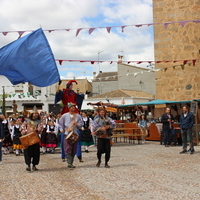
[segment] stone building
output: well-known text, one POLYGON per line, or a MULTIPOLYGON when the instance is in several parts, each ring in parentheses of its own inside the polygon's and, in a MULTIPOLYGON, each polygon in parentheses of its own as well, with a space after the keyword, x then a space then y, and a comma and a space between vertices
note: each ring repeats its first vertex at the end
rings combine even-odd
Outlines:
POLYGON ((132 90, 144 92, 154 95, 155 95, 155 72, 147 68, 143 68, 131 65, 125 64, 121 61, 122 62, 119 62, 117 67, 119 71, 115 72, 100 72, 97 76, 96 75, 92 81, 92 91, 93 95, 101 94, 113 91, 118 89, 127 90, 132 90))
MULTIPOLYGON (((189 22, 183 27, 178 23, 169 24, 167 28, 162 25, 154 25, 155 51, 155 61, 167 61, 182 60, 182 61, 173 63, 175 62, 162 63, 156 64, 156 68, 168 69, 167 70, 156 72, 156 98, 166 100, 183 100, 200 99, 200 63, 198 60, 194 66, 189 62, 183 66, 183 60, 186 60, 200 59, 200 23, 189 22)), ((154 23, 159 23, 181 21, 192 20, 196 20, 200 19, 200 0, 181 0, 177 1, 173 0, 153 0, 153 5, 154 23)))
POLYGON ((92 95, 96 95, 101 94, 112 91, 118 89, 118 72, 104 72, 100 71, 100 72, 96 77, 96 72, 93 73, 94 77, 92 81, 92 95))

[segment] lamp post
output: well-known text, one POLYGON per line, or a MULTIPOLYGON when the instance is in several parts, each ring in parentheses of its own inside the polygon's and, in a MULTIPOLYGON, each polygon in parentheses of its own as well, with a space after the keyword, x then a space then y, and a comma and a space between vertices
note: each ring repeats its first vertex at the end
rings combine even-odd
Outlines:
MULTIPOLYGON (((98 66, 99 70, 98 68, 99 72, 100 74, 100 65, 99 58, 99 54, 103 52, 104 51, 99 51, 98 54, 98 66)), ((100 81, 100 86, 99 93, 102 94, 102 89, 101 82, 101 78, 99 79, 100 81)))
POLYGON ((99 72, 100 74, 100 65, 99 58, 99 54, 103 52, 104 51, 99 51, 98 54, 98 66, 99 70, 98 68, 99 72))

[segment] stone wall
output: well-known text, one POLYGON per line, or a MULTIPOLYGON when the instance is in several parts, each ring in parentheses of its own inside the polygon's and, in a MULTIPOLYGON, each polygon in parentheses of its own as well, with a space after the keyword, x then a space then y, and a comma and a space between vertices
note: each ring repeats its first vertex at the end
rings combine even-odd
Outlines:
MULTIPOLYGON (((182 28, 179 23, 169 24, 167 28, 162 25, 154 25, 154 35, 155 41, 154 45, 155 49, 155 61, 168 61, 181 60, 200 59, 200 23, 189 22, 182 28)), ((162 63, 156 64, 156 68, 169 68, 165 71, 156 72, 156 98, 166 100, 188 100, 200 98, 200 62, 198 61, 195 66, 186 64, 185 66, 180 66, 184 62, 180 62, 172 63, 174 62, 162 63)), ((191 20, 195 20, 200 19, 200 0, 153 0, 154 23, 158 23, 191 20)))

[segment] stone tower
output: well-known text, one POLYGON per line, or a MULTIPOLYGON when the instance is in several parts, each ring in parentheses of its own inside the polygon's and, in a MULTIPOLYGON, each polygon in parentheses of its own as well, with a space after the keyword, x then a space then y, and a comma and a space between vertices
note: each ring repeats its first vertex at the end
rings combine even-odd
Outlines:
MULTIPOLYGON (((158 61, 190 60, 195 59, 200 59, 200 23, 189 22, 183 27, 178 23, 170 24, 165 29, 163 24, 157 25, 154 26, 154 37, 155 41, 154 45, 155 51, 155 60, 158 61)), ((162 63, 156 64, 156 69, 160 68, 167 69, 166 71, 162 71, 156 72, 156 98, 166 100, 185 100, 200 99, 200 61, 197 61, 194 67, 190 62, 183 66, 183 62, 179 62, 173 63, 174 62, 162 63)), ((153 0, 153 5, 154 23, 159 23, 179 21, 194 20, 200 20, 200 0, 153 0)))

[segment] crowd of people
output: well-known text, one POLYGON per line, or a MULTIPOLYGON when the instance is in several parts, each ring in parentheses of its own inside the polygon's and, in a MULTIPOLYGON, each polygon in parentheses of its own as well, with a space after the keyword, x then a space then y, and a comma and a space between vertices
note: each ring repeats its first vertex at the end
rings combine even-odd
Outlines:
MULTIPOLYGON (((109 169, 110 152, 111 154, 112 134, 113 130, 116 126, 116 115, 108 116, 104 107, 100 106, 93 113, 81 112, 81 107, 84 96, 76 93, 72 89, 72 83, 78 83, 74 80, 67 82, 66 89, 60 90, 62 81, 59 81, 55 97, 55 104, 61 100, 62 100, 63 106, 61 113, 57 115, 40 112, 40 113, 36 110, 32 111, 28 116, 20 116, 14 115, 7 118, 4 114, 0 114, 0 164, 2 164, 2 152, 4 155, 15 152, 16 156, 18 156, 23 153, 27 171, 37 171, 37 166, 40 160, 40 154, 55 153, 55 148, 60 146, 61 152, 61 158, 63 162, 67 161, 67 167, 71 169, 75 168, 74 163, 75 154, 81 163, 83 162, 82 155, 82 146, 86 147, 84 152, 89 153, 88 147, 94 144, 94 138, 97 138, 97 161, 96 166, 100 167, 102 159, 102 154, 105 154, 105 167, 109 169), (33 135, 32 143, 28 145, 22 142, 22 138, 31 138, 33 135)), ((194 124, 194 115, 189 111, 189 107, 185 106, 183 108, 183 112, 180 117, 180 126, 182 135, 183 149, 180 153, 183 154, 188 152, 187 147, 187 140, 189 140, 190 149, 189 147, 190 154, 194 154, 194 149, 192 128, 194 124)), ((161 117, 161 122, 163 123, 164 141, 165 147, 169 147, 172 143, 174 136, 174 131, 173 127, 174 121, 174 117, 171 113, 170 108, 166 108, 166 112, 161 117)), ((148 134, 148 129, 146 117, 144 113, 141 113, 139 117, 138 124, 141 130, 143 144, 145 139, 148 134)))
POLYGON ((32 170, 36 171, 38 170, 36 166, 39 164, 40 154, 55 153, 55 148, 60 146, 61 152, 61 158, 63 162, 67 161, 69 168, 76 168, 72 163, 76 154, 80 162, 83 162, 81 148, 85 150, 86 153, 89 153, 89 146, 94 145, 97 133, 105 132, 108 128, 110 132, 109 135, 102 133, 105 137, 97 140, 99 145, 97 146, 98 150, 98 163, 101 162, 100 154, 106 153, 105 167, 109 167, 108 163, 110 156, 110 145, 106 146, 108 142, 110 144, 111 131, 115 126, 114 120, 106 116, 106 112, 103 108, 97 112, 97 110, 93 113, 84 111, 79 114, 75 113, 76 105, 72 103, 68 103, 69 112, 62 115, 47 114, 46 112, 38 112, 37 110, 33 111, 27 116, 21 116, 13 115, 7 118, 4 114, 0 114, 1 133, 0 137, 0 141, 2 153, 0 159, 1 164, 2 162, 2 154, 5 155, 12 153, 14 153, 18 156, 23 153, 27 167, 26 170, 31 172, 31 163, 32 165, 32 170), (41 141, 28 147, 23 146, 20 140, 21 136, 32 133, 36 131, 41 141), (71 130, 78 135, 78 140, 72 143, 65 138, 71 130), (103 144, 105 140, 107 143, 103 144), (97 113, 100 112, 100 115, 97 113), (91 133, 95 132, 95 134, 91 133))

